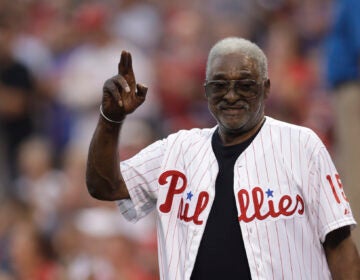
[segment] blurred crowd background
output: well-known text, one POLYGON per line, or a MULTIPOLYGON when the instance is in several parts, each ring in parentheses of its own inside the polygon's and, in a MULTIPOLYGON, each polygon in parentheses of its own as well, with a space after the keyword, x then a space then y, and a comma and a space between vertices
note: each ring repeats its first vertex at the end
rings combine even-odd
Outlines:
POLYGON ((40 280, 57 279, 95 280, 130 279, 158 279, 156 236, 153 215, 135 225, 124 222, 113 203, 96 201, 86 192, 85 177, 86 152, 99 115, 103 81, 117 73, 117 65, 122 49, 132 52, 136 80, 149 86, 147 102, 126 120, 120 146, 122 160, 130 157, 144 146, 177 130, 195 127, 209 127, 215 124, 207 109, 203 88, 206 57, 211 46, 218 40, 227 36, 243 36, 255 42, 264 50, 269 60, 269 72, 272 85, 270 97, 267 102, 267 115, 297 124, 308 126, 317 132, 332 153, 334 136, 331 98, 324 77, 324 44, 332 18, 332 0, 191 0, 173 1, 151 0, 110 0, 94 1, 72 0, 0 0, 0 279, 40 280))

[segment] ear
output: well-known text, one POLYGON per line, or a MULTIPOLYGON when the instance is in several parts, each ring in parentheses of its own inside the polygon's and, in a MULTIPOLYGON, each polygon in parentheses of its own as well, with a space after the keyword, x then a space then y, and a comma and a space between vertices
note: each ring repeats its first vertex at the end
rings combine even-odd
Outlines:
POLYGON ((270 92, 270 88, 271 82, 270 84, 270 79, 267 79, 264 83, 264 97, 267 98, 268 98, 270 92))

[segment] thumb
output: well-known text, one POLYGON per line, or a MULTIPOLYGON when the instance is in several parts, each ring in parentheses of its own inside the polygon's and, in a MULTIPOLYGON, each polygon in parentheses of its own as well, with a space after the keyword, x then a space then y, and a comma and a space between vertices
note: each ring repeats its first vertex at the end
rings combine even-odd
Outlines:
POLYGON ((137 90, 136 95, 139 97, 145 98, 148 90, 148 87, 145 86, 141 84, 137 84, 136 86, 137 90))

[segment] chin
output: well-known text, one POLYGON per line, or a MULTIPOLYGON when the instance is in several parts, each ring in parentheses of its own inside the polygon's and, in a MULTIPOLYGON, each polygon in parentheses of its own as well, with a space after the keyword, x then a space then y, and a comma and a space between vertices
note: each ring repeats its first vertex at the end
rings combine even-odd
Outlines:
POLYGON ((238 116, 240 115, 232 116, 225 116, 227 115, 218 116, 217 121, 221 129, 224 133, 231 134, 241 134, 251 130, 252 129, 260 122, 263 117, 259 115, 255 114, 249 115, 251 114, 245 114, 247 115, 238 116))
POLYGON ((234 124, 219 123, 219 127, 220 126, 222 131, 228 134, 235 134, 240 133, 244 131, 246 131, 246 125, 242 123, 234 124))
POLYGON ((241 129, 245 127, 249 124, 249 122, 248 118, 236 118, 222 117, 224 118, 219 118, 218 122, 224 129, 231 130, 237 130, 241 129))

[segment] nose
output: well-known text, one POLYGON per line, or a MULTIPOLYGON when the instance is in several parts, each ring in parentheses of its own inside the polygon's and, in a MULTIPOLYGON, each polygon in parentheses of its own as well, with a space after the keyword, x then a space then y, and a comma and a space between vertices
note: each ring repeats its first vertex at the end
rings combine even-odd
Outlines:
POLYGON ((231 103, 232 102, 237 101, 239 98, 238 93, 237 95, 234 88, 235 84, 233 80, 229 86, 228 92, 225 94, 223 98, 227 100, 227 101, 231 103))

